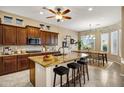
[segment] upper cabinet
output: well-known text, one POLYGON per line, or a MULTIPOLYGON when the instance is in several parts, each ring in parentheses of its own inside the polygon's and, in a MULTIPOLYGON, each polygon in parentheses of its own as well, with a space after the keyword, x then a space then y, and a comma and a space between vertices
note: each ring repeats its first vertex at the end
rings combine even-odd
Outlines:
POLYGON ((51 33, 51 45, 58 45, 58 33, 51 33))
POLYGON ((43 45, 47 44, 44 42, 46 42, 45 35, 46 35, 45 31, 41 31, 40 38, 41 36, 41 44, 43 45))
POLYGON ((47 45, 51 45, 51 33, 50 32, 46 32, 46 38, 45 36, 46 44, 47 45))
POLYGON ((54 45, 58 45, 58 33, 54 33, 54 45))
POLYGON ((2 25, 0 25, 0 45, 2 45, 2 35, 3 37, 2 32, 2 25))
POLYGON ((27 38, 27 34, 25 28, 19 27, 17 27, 17 45, 26 45, 27 38))
POLYGON ((16 31, 16 27, 8 25, 3 25, 3 44, 6 45, 15 45, 16 43, 16 38, 17 36, 16 31))
POLYGON ((41 31, 41 44, 44 45, 49 45, 53 46, 54 45, 58 45, 58 33, 51 32, 45 31, 41 31))
POLYGON ((3 24, 1 25, 0 26, 0 46, 1 44, 6 45, 27 45, 27 38, 41 38, 41 45, 47 45, 51 46, 58 45, 58 33, 46 31, 41 31, 40 28, 31 26, 26 26, 26 29, 25 27, 21 27, 8 25, 3 24))
POLYGON ((26 27, 28 38, 30 37, 33 38, 40 38, 40 28, 31 26, 28 26, 26 27))

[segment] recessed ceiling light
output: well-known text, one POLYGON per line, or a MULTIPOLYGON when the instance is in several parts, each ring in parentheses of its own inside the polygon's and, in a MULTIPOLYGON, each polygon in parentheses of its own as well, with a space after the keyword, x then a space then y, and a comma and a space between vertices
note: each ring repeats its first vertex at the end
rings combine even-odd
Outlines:
POLYGON ((88 11, 92 11, 94 9, 90 7, 89 9, 88 7, 88 11))
POLYGON ((45 13, 41 12, 40 12, 41 15, 45 13))

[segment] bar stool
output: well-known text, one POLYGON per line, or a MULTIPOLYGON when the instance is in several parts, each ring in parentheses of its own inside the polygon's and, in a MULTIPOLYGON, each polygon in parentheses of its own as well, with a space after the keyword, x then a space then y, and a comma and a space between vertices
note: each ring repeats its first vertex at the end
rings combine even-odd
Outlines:
POLYGON ((56 75, 57 73, 60 77, 60 85, 62 88, 62 77, 63 75, 67 75, 67 84, 69 87, 69 69, 63 66, 58 66, 60 67, 57 67, 53 69, 54 73, 54 80, 53 87, 55 87, 56 79, 56 75))
POLYGON ((87 63, 86 58, 82 58, 78 61, 76 62, 79 63, 81 66, 81 72, 84 72, 83 73, 84 81, 84 85, 85 83, 85 69, 86 67, 87 78, 89 81, 89 76, 88 65, 88 61, 87 63), (82 66, 83 67, 83 71, 82 70, 82 66))
POLYGON ((71 68, 72 70, 72 82, 74 82, 74 88, 76 84, 76 83, 75 80, 76 82, 75 70, 77 70, 77 77, 79 78, 80 88, 81 86, 81 80, 80 69, 81 65, 77 63, 71 63, 67 64, 68 68, 71 68))

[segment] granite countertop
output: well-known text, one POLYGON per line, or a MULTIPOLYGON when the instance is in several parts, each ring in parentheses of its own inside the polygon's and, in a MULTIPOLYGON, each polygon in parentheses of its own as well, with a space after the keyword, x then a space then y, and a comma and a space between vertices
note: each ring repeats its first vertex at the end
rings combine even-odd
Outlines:
POLYGON ((81 57, 87 57, 88 55, 84 53, 80 54, 82 53, 73 53, 69 54, 60 56, 54 56, 54 59, 50 61, 43 61, 43 56, 41 56, 29 57, 30 60, 34 62, 39 64, 44 67, 48 67, 61 64, 64 63, 78 59, 81 57))
MULTIPOLYGON (((0 58, 1 57, 14 56, 25 55, 38 54, 51 53, 53 52, 51 51, 49 52, 40 52, 30 53, 26 53, 16 54, 6 55, 0 54, 0 58)), ((52 53, 56 52, 60 52, 58 51, 55 51, 52 53)))

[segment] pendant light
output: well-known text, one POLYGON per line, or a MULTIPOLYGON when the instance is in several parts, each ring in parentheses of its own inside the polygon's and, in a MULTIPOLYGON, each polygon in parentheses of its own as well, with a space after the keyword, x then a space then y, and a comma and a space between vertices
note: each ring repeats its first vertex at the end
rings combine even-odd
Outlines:
POLYGON ((96 39, 94 34, 93 36, 92 34, 91 23, 90 25, 89 23, 90 31, 89 39, 96 39))

